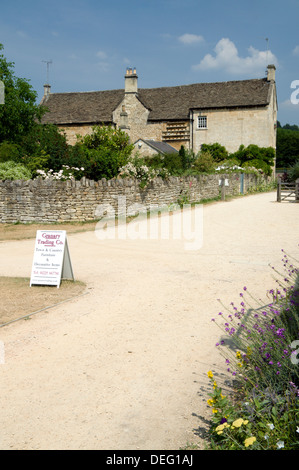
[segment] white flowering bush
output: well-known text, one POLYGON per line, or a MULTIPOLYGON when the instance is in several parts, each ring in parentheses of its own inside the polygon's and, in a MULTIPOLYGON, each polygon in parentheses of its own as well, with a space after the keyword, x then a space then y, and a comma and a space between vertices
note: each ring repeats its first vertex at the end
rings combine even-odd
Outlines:
POLYGON ((122 177, 131 177, 138 180, 141 188, 145 188, 147 186, 157 177, 166 178, 169 176, 169 172, 164 168, 157 168, 159 169, 150 168, 145 164, 143 159, 137 156, 132 159, 125 165, 119 169, 119 175, 122 177))
POLYGON ((83 166, 82 168, 74 167, 70 167, 67 165, 63 165, 61 169, 59 171, 55 172, 51 169, 47 171, 43 170, 36 170, 38 177, 42 177, 43 179, 52 180, 62 180, 62 181, 79 179, 79 178, 84 170, 83 166))

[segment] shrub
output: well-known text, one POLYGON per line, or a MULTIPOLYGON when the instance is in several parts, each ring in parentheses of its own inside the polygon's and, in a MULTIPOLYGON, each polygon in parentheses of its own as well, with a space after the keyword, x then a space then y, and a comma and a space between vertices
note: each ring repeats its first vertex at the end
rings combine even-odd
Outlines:
POLYGON ((243 163, 242 166, 243 168, 247 168, 247 169, 252 167, 258 170, 261 170, 265 175, 270 176, 272 172, 271 168, 268 164, 261 160, 257 159, 253 159, 243 163))
POLYGON ((225 147, 218 143, 215 143, 211 144, 202 144, 200 149, 204 152, 209 152, 212 156, 215 162, 219 163, 220 162, 227 159, 229 156, 228 152, 225 147))
POLYGON ((239 148, 235 153, 230 154, 230 158, 236 158, 240 161, 241 165, 245 164, 251 166, 258 167, 255 165, 263 166, 262 170, 266 175, 270 175, 272 172, 272 167, 274 166, 275 152, 272 147, 260 147, 254 144, 251 144, 246 147, 242 144, 239 148))
POLYGON ((168 171, 172 175, 181 175, 184 171, 184 165, 186 165, 187 158, 186 155, 183 157, 178 153, 169 154, 163 155, 160 154, 152 157, 145 157, 144 160, 146 165, 150 168, 157 170, 163 168, 168 171), (183 164, 182 157, 184 161, 183 164))
POLYGON ((102 126, 104 127, 95 126, 91 135, 87 135, 80 141, 72 152, 69 159, 68 164, 85 167, 84 175, 89 179, 98 180, 102 178, 111 179, 117 176, 120 168, 127 163, 134 147, 133 145, 129 143, 129 138, 127 134, 121 130, 117 130, 110 126, 102 126), (77 161, 79 156, 81 160, 80 163, 77 161))
POLYGON ((136 155, 130 159, 128 163, 119 169, 119 175, 122 177, 126 177, 126 176, 134 178, 138 180, 141 188, 145 188, 154 178, 158 177, 167 178, 169 175, 168 170, 164 168, 151 168, 146 165, 145 159, 139 157, 136 155))
MULTIPOLYGON (((214 409, 210 432, 211 439, 209 444, 212 449, 252 449, 277 450, 282 448, 292 450, 299 449, 299 373, 297 361, 292 350, 292 343, 297 345, 299 325, 299 290, 298 269, 282 249, 284 270, 282 274, 272 267, 278 276, 276 289, 268 291, 272 303, 266 305, 256 302, 245 286, 240 294, 241 302, 239 306, 232 301, 230 307, 219 313, 220 323, 217 322, 226 335, 216 346, 221 347, 229 372, 234 378, 235 391, 232 397, 224 397, 215 380, 208 404, 214 409)), ((213 373, 209 371, 208 376, 213 380, 213 373)))
POLYGON ((201 151, 197 156, 197 157, 193 165, 194 170, 199 173, 209 173, 214 171, 215 169, 215 162, 213 158, 213 157, 209 151, 201 151))
POLYGON ((0 180, 27 180, 31 179, 31 174, 30 170, 23 165, 15 162, 13 161, 6 161, 8 162, 0 163, 0 180))
POLYGON ((179 153, 181 160, 181 166, 183 170, 187 170, 190 169, 196 158, 196 157, 193 151, 191 150, 186 150, 184 146, 181 146, 179 153))
POLYGON ((297 181, 295 180, 299 178, 299 159, 295 164, 288 169, 287 174, 290 181, 297 181))

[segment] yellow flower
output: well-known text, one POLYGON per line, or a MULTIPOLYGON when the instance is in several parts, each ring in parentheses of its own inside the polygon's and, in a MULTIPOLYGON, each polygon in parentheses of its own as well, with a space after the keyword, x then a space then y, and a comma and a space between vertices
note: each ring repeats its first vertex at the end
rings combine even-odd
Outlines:
POLYGON ((237 351, 236 353, 236 357, 239 359, 241 359, 242 355, 241 355, 240 351, 237 351))
POLYGON ((208 399, 207 402, 209 406, 213 406, 214 402, 214 400, 212 399, 208 399))
POLYGON ((216 381, 214 381, 213 386, 214 390, 217 386, 217 385, 216 381))
POLYGON ((233 428, 234 427, 235 429, 235 427, 237 428, 241 426, 243 424, 244 420, 241 418, 240 418, 236 420, 232 423, 233 428))
POLYGON ((214 414, 218 413, 218 410, 217 409, 213 409, 212 411, 214 414))
POLYGON ((222 423, 220 426, 219 424, 215 430, 216 432, 223 431, 224 427, 224 426, 222 423))
POLYGON ((244 442, 245 447, 247 447, 251 445, 256 441, 256 437, 252 436, 253 437, 246 438, 244 442))
POLYGON ((212 371, 208 371, 208 373, 207 374, 209 378, 213 378, 213 375, 212 371))
POLYGON ((243 365, 243 364, 239 362, 237 365, 241 368, 243 365))
POLYGON ((223 423, 223 424, 218 425, 216 429, 214 430, 217 432, 221 431, 221 432, 226 428, 231 426, 227 423, 223 423))

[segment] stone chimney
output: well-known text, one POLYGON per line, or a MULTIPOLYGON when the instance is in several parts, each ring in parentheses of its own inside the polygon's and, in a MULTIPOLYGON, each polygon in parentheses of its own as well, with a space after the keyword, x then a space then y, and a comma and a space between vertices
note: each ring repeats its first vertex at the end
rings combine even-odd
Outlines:
POLYGON ((133 68, 127 68, 125 78, 125 93, 132 93, 137 94, 138 92, 138 77, 136 73, 136 68, 132 69, 133 68))
POLYGON ((276 68, 275 65, 271 64, 272 65, 268 65, 267 70, 267 80, 270 81, 275 81, 275 72, 276 68))
POLYGON ((49 84, 45 84, 44 87, 44 97, 46 98, 50 95, 51 91, 51 86, 49 84))

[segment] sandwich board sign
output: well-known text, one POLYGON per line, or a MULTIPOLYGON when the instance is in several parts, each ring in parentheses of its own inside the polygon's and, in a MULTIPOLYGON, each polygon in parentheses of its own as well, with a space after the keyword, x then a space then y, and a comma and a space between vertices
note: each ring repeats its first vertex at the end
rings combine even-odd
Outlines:
POLYGON ((35 247, 31 274, 30 285, 47 285, 60 287, 61 279, 69 279, 74 280, 73 272, 70 257, 67 240, 66 231, 37 230, 36 234, 35 247))

